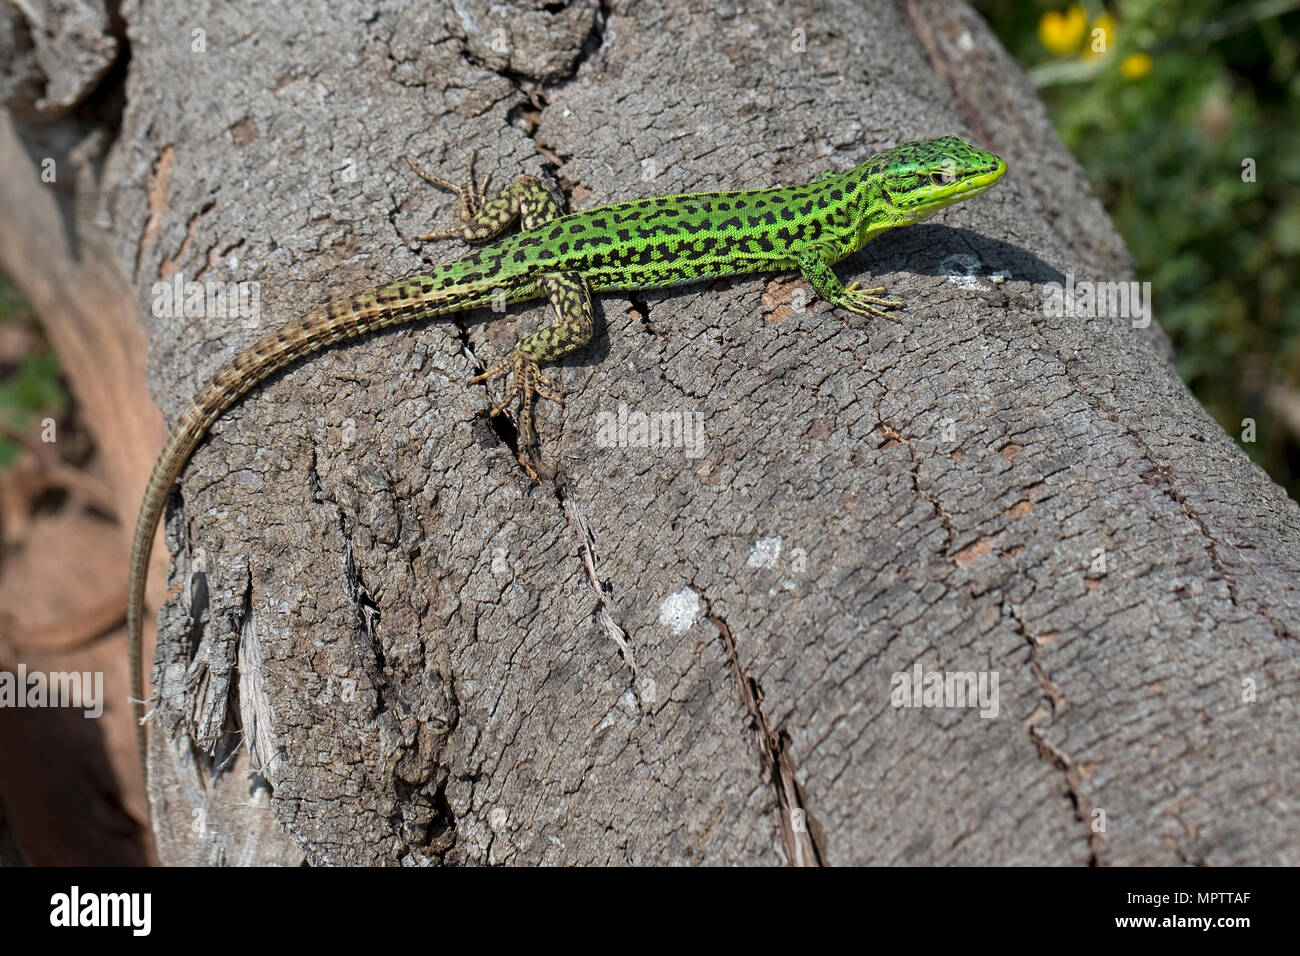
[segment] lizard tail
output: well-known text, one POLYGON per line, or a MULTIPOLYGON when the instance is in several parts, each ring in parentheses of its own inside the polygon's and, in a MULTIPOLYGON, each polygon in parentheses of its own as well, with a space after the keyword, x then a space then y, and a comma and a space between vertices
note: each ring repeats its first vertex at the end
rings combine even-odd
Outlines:
POLYGON ((127 622, 131 693, 142 772, 147 783, 147 751, 142 650, 142 637, 145 590, 153 544, 169 492, 193 453, 217 418, 255 385, 296 360, 340 340, 358 336, 379 326, 355 310, 345 312, 335 303, 265 335, 223 367, 176 422, 148 480, 134 533, 129 564, 127 622))
POLYGON ((330 306, 265 335, 222 368, 176 422, 149 478, 135 528, 129 565, 127 623, 132 702, 141 767, 147 782, 147 767, 144 687, 141 646, 145 589, 154 539, 170 490, 214 421, 255 385, 297 359, 343 339, 361 335, 375 327, 360 314, 343 315, 337 307, 330 306))
POLYGON ((144 594, 150 558, 157 527, 169 492, 191 454, 203 437, 204 430, 198 426, 201 410, 197 404, 188 409, 174 428, 154 468, 147 485, 132 542, 128 581, 127 627, 131 678, 131 694, 137 742, 142 771, 147 776, 146 733, 144 722, 145 707, 141 644, 144 594))
POLYGON ((150 476, 135 528, 129 565, 127 623, 132 698, 138 748, 148 801, 144 686, 141 644, 145 588, 154 538, 171 488, 216 419, 253 387, 297 360, 342 340, 355 338, 375 330, 468 309, 491 302, 491 291, 456 280, 456 263, 429 276, 406 280, 329 304, 263 336, 225 365, 176 422, 150 476))

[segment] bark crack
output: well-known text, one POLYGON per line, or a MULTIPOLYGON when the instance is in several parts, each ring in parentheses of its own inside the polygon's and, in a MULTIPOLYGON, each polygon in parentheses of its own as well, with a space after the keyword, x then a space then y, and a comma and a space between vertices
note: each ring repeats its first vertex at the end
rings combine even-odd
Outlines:
POLYGON ((1153 450, 1140 434, 1121 418, 1118 411, 1083 387, 1072 372, 1068 360, 1057 351, 1057 357, 1076 393, 1084 397, 1122 429, 1124 433, 1139 449, 1152 468, 1148 475, 1153 474, 1165 485, 1164 491, 1181 509, 1185 517, 1197 527, 1205 542, 1205 549, 1213 567, 1223 581, 1231 603, 1245 613, 1263 617, 1279 640, 1296 639, 1287 628, 1273 616, 1263 604, 1257 601, 1248 607, 1239 597, 1236 584, 1227 569, 1218 550, 1217 541, 1204 520, 1192 505, 1185 494, 1179 490, 1172 469, 1158 458, 1153 450))
MULTIPOLYGON (((1204 539, 1207 554, 1216 571, 1223 580, 1233 605, 1248 613, 1257 613, 1267 621, 1276 637, 1281 641, 1293 637, 1290 633, 1261 603, 1252 608, 1245 606, 1239 598, 1236 585, 1219 555, 1216 542, 1204 520, 1191 505, 1185 495, 1178 490, 1172 473, 1167 465, 1155 465, 1156 472, 1166 485, 1166 492, 1180 507, 1185 516, 1197 527, 1204 539)), ((1143 446, 1148 459, 1154 462, 1148 449, 1143 446)))
POLYGON ((612 589, 607 581, 602 581, 599 575, 597 558, 595 552, 595 535, 591 528, 584 509, 571 493, 566 479, 561 475, 553 481, 553 491, 570 526, 578 537, 582 548, 582 558, 588 581, 597 602, 595 617, 597 623, 618 648, 623 660, 635 681, 639 674, 639 669, 626 632, 614 618, 609 609, 609 600, 612 596, 612 589))
POLYGON ((878 425, 890 439, 903 445, 907 450, 911 464, 910 475, 915 494, 928 503, 943 525, 946 539, 942 551, 946 556, 956 537, 956 531, 952 520, 936 497, 923 488, 919 479, 919 462, 910 440, 897 430, 883 421, 878 425))
POLYGON ((375 690, 375 708, 370 717, 376 718, 388 711, 390 706, 391 681, 379 633, 381 611, 373 600, 353 558, 353 545, 344 509, 324 488, 319 475, 317 452, 313 445, 308 470, 314 502, 332 507, 343 544, 343 569, 346 593, 350 596, 355 616, 354 633, 359 662, 375 690))
POLYGON ((1089 866, 1104 866, 1101 856, 1105 843, 1102 835, 1093 828, 1083 793, 1084 783, 1075 760, 1047 739, 1044 730, 1053 723, 1066 707, 1066 697, 1048 673, 1039 655, 1040 640, 1029 631, 1021 614, 1020 606, 1003 600, 1002 615, 1011 621, 1030 649, 1030 665, 1051 708, 1050 714, 1045 711, 1041 703, 1025 720, 1024 724, 1032 739, 1040 756, 1063 774, 1067 796, 1071 803, 1075 818, 1088 828, 1089 866))
POLYGON ((758 737, 764 777, 774 786, 780 821, 781 837, 789 863, 794 866, 826 866, 823 849, 824 837, 820 827, 806 808, 806 799, 798 783, 796 765, 790 753, 789 736, 784 730, 773 730, 762 708, 763 694, 757 680, 742 670, 735 639, 724 617, 713 612, 708 600, 702 598, 708 619, 717 629, 722 639, 730 667, 742 702, 749 714, 758 737))

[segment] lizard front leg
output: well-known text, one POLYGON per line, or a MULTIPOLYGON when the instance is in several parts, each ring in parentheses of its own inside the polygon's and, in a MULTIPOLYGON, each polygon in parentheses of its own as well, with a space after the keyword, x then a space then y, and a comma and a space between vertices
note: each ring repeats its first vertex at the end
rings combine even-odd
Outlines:
POLYGON ((902 302, 879 298, 876 294, 886 291, 883 286, 863 290, 857 281, 846 288, 834 272, 827 250, 814 245, 803 253, 799 261, 800 271, 819 296, 835 305, 862 315, 874 314, 893 319, 884 309, 900 306, 902 302))
POLYGON ((419 240, 461 238, 468 242, 486 242, 503 233, 518 219, 525 230, 563 215, 562 206, 539 178, 530 175, 521 177, 489 201, 485 197, 490 174, 477 185, 474 179, 472 153, 467 185, 463 188, 423 170, 408 158, 407 162, 416 173, 430 183, 455 193, 460 201, 458 228, 417 236, 419 240))
POLYGON ((552 390, 549 382, 540 372, 541 363, 554 362, 589 343, 593 335, 594 321, 591 294, 587 284, 579 272, 542 274, 539 283, 555 311, 557 320, 520 340, 502 363, 469 381, 474 382, 485 381, 501 374, 512 374, 514 382, 513 391, 489 413, 494 416, 501 413, 517 396, 521 404, 520 429, 520 461, 533 478, 538 477, 525 451, 536 444, 532 420, 534 396, 540 396, 562 404, 562 399, 552 390))

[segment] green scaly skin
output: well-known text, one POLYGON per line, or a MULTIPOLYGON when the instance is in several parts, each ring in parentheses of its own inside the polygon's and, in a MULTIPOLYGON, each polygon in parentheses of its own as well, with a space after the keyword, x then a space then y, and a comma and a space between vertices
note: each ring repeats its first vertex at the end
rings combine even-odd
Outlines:
POLYGON ((470 381, 512 374, 514 390, 490 412, 498 415, 515 396, 521 401, 521 464, 537 479, 527 450, 533 446, 532 405, 535 395, 559 401, 539 369, 588 344, 593 332, 592 292, 661 288, 749 273, 799 270, 821 297, 854 313, 886 315, 885 309, 900 304, 877 296, 882 290, 843 286, 831 266, 883 231, 921 221, 941 209, 989 189, 1005 173, 1006 162, 953 136, 898 145, 847 171, 826 173, 810 184, 785 188, 662 196, 599 207, 567 215, 538 179, 524 176, 489 202, 484 197, 486 182, 461 189, 426 173, 421 176, 461 196, 460 228, 420 238, 459 237, 472 242, 495 241, 471 255, 431 271, 335 301, 273 331, 237 355, 192 402, 175 423, 150 479, 135 529, 128 582, 128 636, 141 762, 147 776, 140 646, 146 573, 153 541, 168 493, 210 426, 245 393, 291 363, 335 343, 380 329, 491 305, 547 297, 557 321, 521 339, 503 363, 470 381), (518 219, 523 229, 514 235, 501 235, 518 219))

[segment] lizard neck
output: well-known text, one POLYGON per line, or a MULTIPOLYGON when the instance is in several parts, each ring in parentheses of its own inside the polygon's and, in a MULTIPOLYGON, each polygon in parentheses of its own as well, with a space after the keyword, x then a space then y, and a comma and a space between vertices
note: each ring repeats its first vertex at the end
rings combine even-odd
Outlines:
POLYGON ((817 242, 831 253, 827 258, 831 261, 837 261, 860 250, 868 241, 888 229, 907 224, 910 220, 899 212, 879 180, 863 173, 861 168, 823 177, 810 186, 819 193, 817 198, 820 226, 817 242))
POLYGON ((913 220, 898 209, 885 187, 883 179, 877 176, 867 175, 856 178, 856 193, 858 204, 856 211, 856 227, 853 240, 853 251, 860 249, 869 241, 887 230, 910 224, 913 220))

